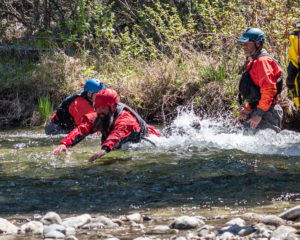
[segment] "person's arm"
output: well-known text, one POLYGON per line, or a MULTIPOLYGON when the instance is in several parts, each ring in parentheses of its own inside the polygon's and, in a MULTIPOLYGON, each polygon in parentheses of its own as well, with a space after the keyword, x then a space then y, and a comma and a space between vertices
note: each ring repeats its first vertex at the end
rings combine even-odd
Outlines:
POLYGON ((99 158, 100 158, 107 154, 107 153, 111 150, 105 147, 102 147, 102 148, 99 152, 92 156, 89 160, 89 162, 92 162, 99 158))
POLYGON ((75 145, 85 138, 92 131, 93 127, 93 121, 90 120, 92 119, 86 118, 85 119, 81 124, 75 128, 60 142, 59 146, 58 146, 54 149, 52 153, 54 154, 58 154, 64 151, 64 152, 68 153, 67 148, 75 145))
POLYGON ((53 150, 52 154, 53 152, 54 155, 59 154, 62 152, 65 152, 67 154, 68 153, 68 149, 67 149, 66 145, 62 144, 60 144, 53 150))
POLYGON ((289 64, 287 68, 287 73, 288 75, 286 80, 286 84, 289 90, 294 91, 295 89, 295 79, 298 73, 298 68, 294 66, 290 61, 289 64))

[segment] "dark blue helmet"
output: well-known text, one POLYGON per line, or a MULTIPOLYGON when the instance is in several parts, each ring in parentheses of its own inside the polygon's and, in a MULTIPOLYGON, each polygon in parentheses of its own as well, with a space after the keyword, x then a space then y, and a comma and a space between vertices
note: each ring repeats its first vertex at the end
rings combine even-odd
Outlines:
POLYGON ((250 41, 255 43, 260 42, 264 43, 265 41, 265 35, 263 31, 261 29, 257 28, 250 28, 246 30, 242 36, 242 37, 239 38, 238 42, 250 42, 250 41))
POLYGON ((105 86, 100 79, 99 79, 91 78, 93 79, 88 79, 85 84, 84 87, 84 91, 92 93, 97 93, 101 90, 105 88, 105 86))

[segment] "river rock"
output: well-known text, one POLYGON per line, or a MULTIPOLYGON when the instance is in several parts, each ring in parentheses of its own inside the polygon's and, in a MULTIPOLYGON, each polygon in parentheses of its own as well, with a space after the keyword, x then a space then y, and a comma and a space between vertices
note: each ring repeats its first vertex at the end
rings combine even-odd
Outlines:
POLYGON ((153 238, 143 237, 139 237, 134 239, 132 240, 153 240, 153 238))
POLYGON ((226 232, 229 232, 235 235, 244 236, 248 235, 254 232, 254 228, 247 226, 240 226, 237 224, 236 224, 229 226, 225 227, 220 230, 217 231, 219 232, 217 233, 222 234, 226 232))
POLYGON ((61 224, 62 222, 62 220, 60 216, 56 213, 51 211, 51 212, 46 213, 46 214, 41 220, 41 222, 45 225, 57 224, 61 224))
POLYGON ((0 218, 0 234, 4 233, 5 234, 17 234, 19 230, 19 228, 14 225, 7 220, 3 218, 0 218))
POLYGON ((52 225, 45 226, 43 229, 43 231, 44 235, 45 235, 50 232, 53 231, 58 231, 65 234, 66 232, 66 227, 62 225, 56 224, 50 224, 52 225))
POLYGON ((188 240, 186 238, 181 236, 182 237, 173 236, 169 239, 172 240, 188 240))
POLYGON ((255 232, 250 235, 251 238, 249 239, 265 238, 269 239, 273 231, 274 229, 275 231, 275 227, 271 225, 268 225, 268 226, 262 223, 258 223, 252 226, 254 227, 255 232))
POLYGON ((139 213, 134 213, 129 215, 128 214, 125 218, 125 221, 133 221, 137 223, 139 223, 143 222, 143 218, 141 214, 139 213))
POLYGON ((44 235, 45 238, 58 239, 64 239, 65 237, 66 236, 62 233, 58 231, 52 230, 54 231, 51 231, 44 235))
POLYGON ((42 235, 43 233, 43 224, 41 222, 35 221, 31 221, 27 223, 26 223, 21 226, 21 233, 25 235, 26 234, 42 235))
POLYGON ((259 221, 262 217, 262 215, 250 212, 243 214, 241 217, 246 220, 253 221, 253 220, 255 221, 259 221))
POLYGON ((118 226, 122 226, 123 223, 121 219, 111 219, 113 223, 118 224, 118 226))
POLYGON ((71 236, 76 234, 76 232, 75 228, 71 227, 67 227, 65 233, 66 236, 71 236))
POLYGON ((215 227, 211 225, 205 225, 203 226, 197 230, 198 236, 200 237, 204 237, 210 234, 211 232, 215 227))
POLYGON ((235 218, 225 223, 225 225, 229 226, 236 225, 241 226, 239 227, 245 226, 245 221, 243 219, 239 218, 235 218))
POLYGON ((297 206, 286 211, 280 214, 279 217, 280 217, 286 220, 293 220, 299 217, 300 217, 300 205, 297 206))
POLYGON ((275 215, 266 215, 261 218, 259 222, 263 223, 267 225, 273 225, 277 227, 281 225, 285 225, 286 223, 283 219, 275 215))
POLYGON ((169 226, 165 225, 158 225, 151 229, 146 233, 151 234, 177 234, 178 232, 178 230, 176 229, 170 229, 169 226))
POLYGON ((220 240, 231 240, 235 239, 234 233, 233 235, 231 232, 225 232, 217 238, 220 240))
POLYGON ((176 218, 174 222, 171 223, 170 228, 181 229, 191 229, 200 227, 200 226, 205 224, 204 221, 200 220, 199 218, 187 216, 183 216, 176 218))
POLYGON ((91 219, 91 223, 98 223, 102 224, 105 228, 115 229, 119 227, 120 226, 116 223, 115 223, 110 219, 104 216, 98 216, 100 217, 93 218, 91 219))
POLYGON ((280 239, 286 239, 287 237, 290 233, 295 233, 296 231, 296 229, 288 226, 279 226, 271 235, 271 240, 280 239))
POLYGON ((67 240, 79 240, 74 236, 68 236, 64 239, 67 240))
POLYGON ((297 229, 300 229, 300 222, 294 222, 296 223, 292 222, 288 222, 288 225, 297 229))
POLYGON ((81 227, 82 229, 95 230, 104 229, 105 227, 106 226, 102 223, 97 223, 97 222, 95 223, 90 223, 86 224, 81 227))
POLYGON ((89 214, 85 214, 78 216, 74 217, 66 218, 62 223, 63 226, 68 227, 78 228, 90 222, 92 218, 89 214))

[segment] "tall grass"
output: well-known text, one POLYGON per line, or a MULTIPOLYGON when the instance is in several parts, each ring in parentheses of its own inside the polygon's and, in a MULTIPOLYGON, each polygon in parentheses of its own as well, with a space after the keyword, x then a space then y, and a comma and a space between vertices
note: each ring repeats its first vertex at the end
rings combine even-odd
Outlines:
POLYGON ((50 103, 50 99, 49 95, 48 95, 44 97, 40 97, 38 102, 39 104, 39 111, 41 119, 41 121, 45 122, 51 117, 53 110, 53 106, 51 102, 50 103))

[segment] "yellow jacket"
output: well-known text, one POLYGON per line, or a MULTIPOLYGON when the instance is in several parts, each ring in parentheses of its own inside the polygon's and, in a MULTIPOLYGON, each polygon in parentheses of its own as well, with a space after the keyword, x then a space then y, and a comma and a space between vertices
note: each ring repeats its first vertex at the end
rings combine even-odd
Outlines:
POLYGON ((300 92, 299 90, 300 86, 299 65, 299 51, 300 53, 299 40, 300 36, 299 34, 300 28, 300 24, 298 24, 296 28, 294 30, 289 36, 290 46, 288 54, 289 58, 289 64, 287 70, 288 75, 287 78, 286 83, 288 88, 292 91, 296 106, 300 106, 299 96, 300 92))

